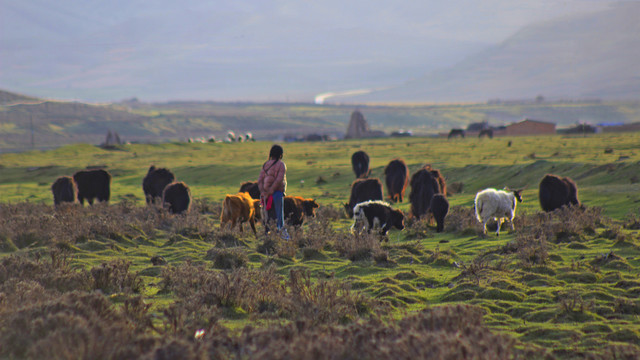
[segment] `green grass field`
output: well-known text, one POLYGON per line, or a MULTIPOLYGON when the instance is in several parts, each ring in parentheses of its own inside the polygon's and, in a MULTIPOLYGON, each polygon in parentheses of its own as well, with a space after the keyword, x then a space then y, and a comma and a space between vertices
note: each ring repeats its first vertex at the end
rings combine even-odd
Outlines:
MULTIPOLYGON (((489 330, 515 338, 519 348, 532 348, 550 357, 579 358, 592 354, 606 358, 611 345, 627 346, 639 354, 640 281, 636 280, 640 265, 640 134, 630 133, 580 137, 558 136, 455 140, 415 138, 284 144, 289 194, 315 198, 321 206, 319 219, 303 226, 290 244, 276 243, 275 252, 259 251, 265 235, 255 238, 251 232, 227 232, 218 230, 220 203, 226 193, 235 193, 241 182, 257 179, 261 165, 266 159, 271 143, 129 145, 111 151, 88 145, 65 146, 54 150, 0 155, 0 235, 3 258, 13 254, 41 255, 52 246, 70 251, 73 269, 90 269, 118 258, 131 261, 131 270, 138 273, 144 284, 140 293, 160 324, 164 309, 180 299, 177 290, 168 291, 162 285, 163 267, 150 264, 153 256, 163 256, 170 266, 202 265, 210 269, 216 267, 215 252, 229 251, 244 260, 242 267, 258 270, 270 265, 284 278, 293 271, 309 271, 312 283, 331 278, 349 284, 351 288, 387 307, 391 318, 402 319, 426 307, 457 303, 472 304, 482 309, 489 330), (448 197, 452 207, 444 233, 438 234, 427 223, 410 220, 405 231, 392 230, 386 243, 365 238, 359 245, 348 231, 351 222, 342 215, 341 204, 347 201, 353 176, 349 157, 355 150, 365 150, 371 158, 372 176, 381 178, 384 166, 393 158, 404 158, 412 172, 427 163, 440 170, 450 186, 462 189, 448 197), (105 207, 72 211, 83 219, 98 218, 108 222, 87 232, 54 221, 50 185, 58 176, 69 175, 88 166, 104 166, 113 176, 110 216, 100 215, 105 207), (154 216, 154 226, 146 226, 141 182, 150 164, 171 169, 178 179, 188 184, 197 205, 187 217, 154 216), (523 202, 517 206, 516 231, 484 236, 472 214, 474 195, 485 187, 525 188, 523 202), (572 177, 578 185, 580 201, 589 209, 584 213, 567 211, 546 215, 541 213, 537 197, 539 181, 547 172, 572 177), (38 239, 50 226, 52 235, 46 241, 38 239), (130 212, 130 219, 111 214, 118 211, 130 212)), ((224 308, 219 322, 232 329, 250 324, 270 325, 247 306, 224 308)), ((124 301, 115 292, 110 301, 117 307, 124 301)), ((407 213, 410 205, 406 202, 394 205, 407 213)))

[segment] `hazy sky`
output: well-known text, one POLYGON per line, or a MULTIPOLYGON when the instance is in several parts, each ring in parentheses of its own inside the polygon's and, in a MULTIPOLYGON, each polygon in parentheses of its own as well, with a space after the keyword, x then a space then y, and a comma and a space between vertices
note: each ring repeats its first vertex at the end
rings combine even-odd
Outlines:
POLYGON ((299 93, 301 98, 309 99, 309 94, 389 85, 453 63, 485 46, 499 43, 526 25, 569 15, 600 10, 614 2, 599 0, 537 1, 509 0, 398 1, 378 0, 251 0, 229 1, 192 0, 188 1, 162 0, 30 0, 26 1, 0 0, 0 88, 25 92, 39 96, 79 98, 85 100, 119 99, 133 95, 148 99, 192 98, 205 99, 276 99, 299 93), (210 84, 217 84, 225 90, 215 91, 210 84), (172 88, 161 92, 163 84, 172 88), (283 87, 276 91, 273 84, 283 87))

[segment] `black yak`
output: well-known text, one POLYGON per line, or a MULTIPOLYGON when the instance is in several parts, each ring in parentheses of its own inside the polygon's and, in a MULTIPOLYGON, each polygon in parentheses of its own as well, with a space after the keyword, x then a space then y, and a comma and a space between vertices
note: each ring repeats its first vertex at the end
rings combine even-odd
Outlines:
POLYGON ((437 232, 442 232, 444 228, 444 221, 449 209, 449 204, 447 198, 442 194, 435 194, 431 200, 430 210, 434 217, 436 221, 437 225, 437 232))
POLYGON ((261 195, 259 187, 257 182, 252 182, 248 181, 250 182, 245 182, 241 184, 241 186, 239 190, 239 192, 248 192, 252 199, 260 199, 260 195, 261 195))
POLYGON ((388 195, 391 200, 395 202, 402 202, 409 179, 409 171, 407 166, 402 159, 394 159, 384 168, 385 179, 388 191, 388 195))
POLYGON ((409 195, 409 199, 411 204, 411 214, 416 218, 420 218, 428 214, 430 210, 430 205, 434 195, 441 193, 440 184, 432 172, 430 167, 425 167, 414 173, 411 179, 411 191, 409 195))
POLYGON ((349 218, 353 218, 353 208, 359 203, 371 200, 383 200, 383 191, 381 182, 375 178, 370 179, 358 179, 353 182, 351 186, 351 193, 349 201, 350 202, 343 204, 349 218))
POLYGON ((579 206, 577 186, 573 180, 567 177, 561 177, 551 174, 547 174, 542 179, 539 186, 539 198, 541 206, 544 211, 549 212, 567 205, 579 206))
POLYGON ((168 211, 175 214, 180 214, 189 211, 191 200, 191 195, 189 187, 183 182, 175 182, 168 185, 164 188, 162 200, 164 205, 168 207, 168 211))
POLYGON ((51 188, 53 194, 54 200, 54 205, 58 206, 59 205, 64 202, 72 203, 76 202, 77 196, 77 186, 75 182, 72 177, 66 176, 59 177, 52 185, 51 188))
POLYGON ((366 178, 370 175, 369 162, 369 157, 367 153, 363 151, 358 151, 353 154, 351 158, 352 166, 354 172, 357 178, 366 178))
POLYGON ((147 174, 144 178, 142 184, 147 204, 153 203, 157 199, 161 199, 164 188, 169 184, 175 181, 175 176, 171 171, 165 168, 156 168, 152 165, 149 169, 147 174))
POLYGON ((79 202, 84 205, 85 198, 91 206, 96 198, 99 201, 109 202, 110 197, 110 192, 111 176, 107 171, 100 169, 96 170, 83 170, 76 172, 73 176, 74 181, 76 182, 78 191, 77 196, 79 202))

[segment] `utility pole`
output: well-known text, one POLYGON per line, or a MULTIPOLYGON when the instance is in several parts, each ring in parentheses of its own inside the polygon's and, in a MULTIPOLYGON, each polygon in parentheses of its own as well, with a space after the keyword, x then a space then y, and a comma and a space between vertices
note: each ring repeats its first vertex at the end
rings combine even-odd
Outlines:
POLYGON ((31 138, 31 147, 33 150, 35 146, 34 135, 33 117, 33 115, 30 116, 30 120, 31 138))

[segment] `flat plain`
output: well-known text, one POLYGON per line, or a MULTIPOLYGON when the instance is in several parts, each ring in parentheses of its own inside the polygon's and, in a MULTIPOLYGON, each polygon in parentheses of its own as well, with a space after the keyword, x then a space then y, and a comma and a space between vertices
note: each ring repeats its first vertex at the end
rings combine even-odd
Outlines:
MULTIPOLYGON (((346 326, 379 317, 388 325, 427 310, 468 304, 482 313, 482 326, 513 341, 516 357, 529 350, 537 358, 605 358, 617 353, 639 354, 640 266, 640 133, 481 139, 396 138, 326 142, 297 142, 284 144, 289 194, 313 198, 321 205, 316 218, 293 230, 290 243, 264 234, 261 225, 255 238, 246 224, 243 232, 219 228, 220 204, 226 194, 236 193, 242 181, 255 180, 272 144, 268 142, 133 144, 108 150, 89 145, 70 145, 47 151, 0 154, 0 247, 5 279, 27 277, 9 269, 19 258, 87 277, 74 291, 101 291, 117 311, 131 307, 134 297, 148 306, 132 323, 137 332, 156 339, 157 346, 165 346, 169 337, 192 338, 198 330, 220 326, 233 331, 248 326, 268 328, 310 318, 327 326, 346 326), (382 178, 383 168, 391 159, 402 158, 412 173, 427 163, 441 171, 447 180, 451 209, 442 234, 424 220, 407 219, 405 231, 392 230, 386 239, 348 232, 351 222, 342 209, 354 177, 350 162, 352 152, 364 149, 371 158, 372 177, 382 178), (53 208, 50 186, 57 177, 88 167, 103 167, 113 175, 110 205, 53 208), (518 205, 514 230, 482 236, 473 212, 474 194, 487 187, 524 188, 524 202, 518 205), (141 183, 149 165, 170 168, 179 180, 189 184, 195 202, 189 215, 171 216, 159 207, 145 207, 141 183), (538 200, 538 182, 547 173, 571 177, 578 185, 580 199, 586 209, 566 209, 547 214, 541 212, 538 200), (265 289, 254 293, 250 289, 267 279, 284 290, 277 297, 265 289), (226 276, 226 296, 206 287, 211 282, 217 276, 226 276), (243 288, 230 285, 243 283, 240 279, 252 279, 243 288), (177 322, 176 309, 184 312, 177 322), (164 261, 152 264, 152 257, 164 261)), ((4 347, 3 357, 37 356, 36 339, 20 348, 4 347)), ((35 277, 47 291, 66 294, 68 288, 47 284, 35 277)), ((392 204, 409 214, 409 203, 392 204)), ((4 337, 11 336, 6 317, 3 324, 4 337)), ((39 302, 19 301, 22 310, 39 302)), ((0 312, 9 312, 6 304, 0 312)))

